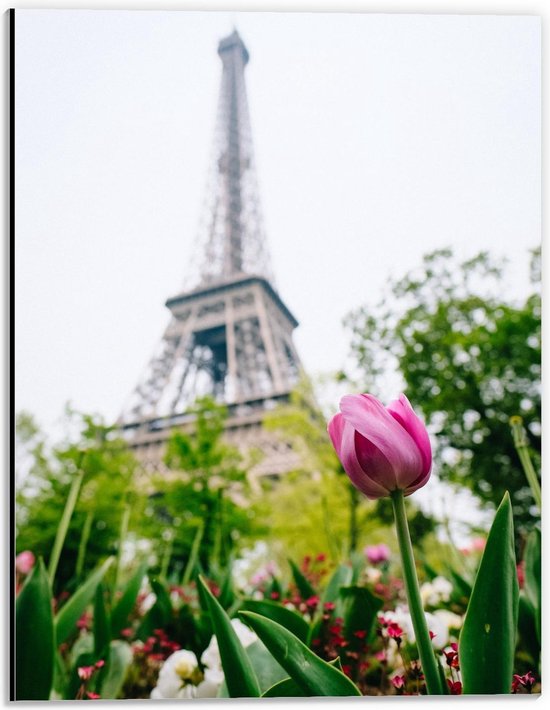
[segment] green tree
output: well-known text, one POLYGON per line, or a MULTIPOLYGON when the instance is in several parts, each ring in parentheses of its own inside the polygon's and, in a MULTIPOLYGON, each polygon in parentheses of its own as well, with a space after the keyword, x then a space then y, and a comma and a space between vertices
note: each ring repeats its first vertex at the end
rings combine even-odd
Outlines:
MULTIPOLYGON (((289 402, 278 407, 265 417, 264 426, 269 430, 278 432, 283 439, 291 444, 301 463, 293 473, 293 485, 298 485, 302 473, 317 480, 318 493, 313 496, 319 503, 318 511, 320 519, 314 521, 313 527, 319 530, 318 522, 325 533, 327 547, 336 558, 342 554, 348 554, 357 549, 359 534, 358 508, 362 499, 357 490, 346 477, 327 434, 327 419, 319 409, 311 382, 305 377, 291 393, 289 402), (335 495, 341 500, 343 496, 347 504, 342 508, 348 517, 346 534, 335 537, 332 527, 335 516, 333 502, 335 495), (337 543, 337 539, 344 542, 337 543)), ((275 496, 285 497, 285 484, 280 482, 281 489, 275 496)), ((311 501, 311 495, 304 491, 305 496, 311 501)), ((300 525, 308 525, 305 518, 300 525)), ((340 519, 335 527, 341 528, 340 519)), ((307 482, 303 481, 307 490, 307 482)))
POLYGON ((254 507, 250 504, 248 480, 242 457, 237 449, 227 444, 223 437, 228 410, 207 396, 198 400, 189 412, 192 418, 188 429, 173 432, 168 441, 165 462, 170 471, 154 479, 155 494, 150 497, 149 516, 153 525, 162 526, 171 546, 171 570, 177 565, 181 570, 188 557, 197 529, 202 528, 200 559, 202 567, 207 571, 224 565, 241 537, 252 533, 256 525, 254 507))
POLYGON ((23 470, 16 496, 17 509, 16 524, 16 551, 28 549, 48 561, 72 480, 77 470, 84 470, 83 482, 62 553, 56 577, 56 591, 65 589, 71 580, 76 583, 77 563, 80 551, 80 576, 94 567, 100 559, 117 552, 122 515, 128 496, 134 496, 134 512, 138 518, 137 496, 133 489, 133 481, 137 466, 135 458, 113 427, 106 426, 98 417, 68 411, 68 426, 72 433, 70 439, 51 449, 30 414, 24 412, 17 415, 18 459, 23 470))
POLYGON ((401 373, 410 400, 422 410, 438 440, 437 459, 441 478, 470 488, 482 501, 497 505, 506 490, 511 492, 516 520, 523 526, 529 525, 532 496, 517 458, 509 428, 509 416, 521 413, 529 428, 531 444, 536 453, 540 451, 541 308, 537 282, 540 277, 540 250, 533 251, 531 269, 533 293, 521 303, 513 303, 502 296, 506 289, 501 266, 485 252, 464 263, 458 263, 451 250, 446 248, 425 256, 421 268, 390 284, 387 294, 375 308, 364 307, 349 315, 347 322, 352 332, 352 351, 363 373, 366 387, 370 389, 394 369, 401 373))

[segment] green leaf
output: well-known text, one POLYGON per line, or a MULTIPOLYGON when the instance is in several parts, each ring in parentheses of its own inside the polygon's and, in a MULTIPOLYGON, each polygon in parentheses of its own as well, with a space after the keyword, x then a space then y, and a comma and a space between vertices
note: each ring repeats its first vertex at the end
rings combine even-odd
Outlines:
POLYGON ((453 595, 457 591, 459 597, 464 597, 469 600, 472 592, 472 588, 469 582, 461 575, 453 569, 449 567, 449 573, 452 579, 453 583, 453 595))
POLYGON ((350 555, 352 566, 352 577, 349 584, 356 585, 360 578, 362 573, 365 568, 365 557, 363 553, 355 549, 350 555))
POLYGON ((534 529, 529 535, 526 546, 524 555, 525 565, 525 592, 535 612, 535 622, 539 643, 541 639, 541 534, 539 529, 534 529))
POLYGON ((322 613, 323 605, 328 602, 333 602, 337 604, 336 615, 339 616, 341 611, 338 607, 340 588, 349 585, 351 582, 353 574, 353 570, 349 565, 341 564, 335 570, 326 586, 320 602, 319 609, 322 613))
POLYGON ((245 611, 252 611, 275 621, 283 626, 294 634, 298 638, 305 643, 307 639, 309 631, 309 626, 302 616, 278 603, 267 600, 256 600, 246 599, 242 604, 241 609, 245 611))
MULTIPOLYGON (((283 679, 287 678, 287 673, 273 657, 260 640, 257 640, 245 649, 253 668, 257 678, 261 693, 262 693, 283 679)), ((217 697, 229 697, 226 684, 224 680, 217 697)))
POLYGON ((306 645, 311 646, 314 639, 317 639, 321 633, 323 622, 322 616, 324 604, 328 602, 336 603, 334 614, 337 618, 343 616, 343 609, 339 594, 340 586, 349 584, 353 577, 353 571, 351 567, 342 564, 337 567, 333 573, 325 589, 315 614, 314 620, 309 630, 309 633, 306 641, 306 645))
MULTIPOLYGON (((305 697, 303 692, 296 682, 292 679, 287 677, 271 686, 263 693, 262 697, 305 697)), ((336 667, 341 671, 342 669, 340 658, 339 656, 329 662, 329 665, 336 667)))
POLYGON ((111 641, 109 652, 109 661, 105 677, 101 686, 101 695, 102 699, 116 699, 120 693, 129 667, 133 659, 133 655, 131 647, 125 642, 118 640, 111 641))
POLYGON ((172 604, 168 592, 162 583, 158 579, 150 578, 151 587, 156 596, 155 602, 144 618, 137 632, 137 638, 143 640, 152 634, 154 629, 161 628, 165 628, 170 622, 172 618, 172 604))
MULTIPOLYGON (((99 659, 106 653, 111 639, 110 634, 110 622, 108 613, 105 605, 104 592, 104 586, 100 583, 96 590, 94 608, 93 624, 94 646, 94 653, 99 659)), ((102 660, 107 660, 104 656, 102 660)))
POLYGON ((59 645, 65 641, 74 629, 77 622, 93 599, 98 586, 113 561, 111 556, 97 569, 92 573, 82 585, 80 585, 75 593, 66 603, 55 617, 56 644, 59 645))
POLYGON ((262 695, 262 697, 286 697, 290 698, 297 697, 306 697, 299 685, 291 678, 288 677, 276 683, 266 690, 262 695))
POLYGON ((274 576, 272 576, 269 584, 265 587, 264 598, 267 599, 272 599, 272 595, 276 594, 278 598, 283 598, 284 596, 283 588, 280 581, 274 576))
POLYGON ((70 650, 68 661, 71 667, 76 664, 78 657, 84 654, 93 655, 94 647, 94 643, 93 634, 88 634, 79 635, 70 650))
POLYGON ((540 654, 540 644, 535 621, 536 613, 531 603, 523 591, 521 591, 519 597, 518 622, 518 629, 520 637, 518 648, 522 648, 532 657, 532 667, 538 667, 540 654))
POLYGON ((128 618, 134 609, 141 585, 147 569, 147 563, 146 561, 141 564, 136 572, 129 581, 124 590, 121 597, 113 608, 111 615, 111 633, 112 637, 118 636, 121 630, 125 628, 128 622, 128 618))
POLYGON ((16 600, 15 655, 15 669, 16 673, 15 694, 16 700, 48 700, 53 681, 54 669, 54 631, 49 578, 41 557, 20 592, 16 600))
POLYGON ((321 659, 289 631, 279 624, 267 618, 251 612, 241 612, 241 616, 246 622, 258 635, 275 659, 298 685, 306 696, 328 696, 332 697, 361 695, 356 686, 341 672, 321 659))
POLYGON ((59 697, 63 697, 65 688, 69 679, 69 673, 64 660, 60 653, 56 650, 54 660, 54 671, 52 688, 50 692, 50 698, 52 697, 52 693, 55 693, 59 697))
POLYGON ((459 640, 459 652, 464 694, 488 694, 509 693, 513 670, 518 610, 518 586, 514 546, 512 509, 508 493, 506 493, 496 513, 477 574, 459 640))
POLYGON ((316 596, 316 592, 310 583, 302 573, 296 564, 290 559, 288 559, 291 568, 294 580, 302 599, 306 600, 312 596, 316 596))
POLYGON ((225 610, 229 609, 235 601, 235 594, 233 588, 231 560, 228 564, 224 578, 221 585, 218 601, 225 610))
MULTIPOLYGON (((84 666, 91 666, 98 660, 94 652, 84 652, 77 657, 71 669, 68 682, 64 690, 64 699, 67 700, 76 700, 75 699, 82 684, 82 681, 78 675, 78 668, 84 666)), ((90 685, 92 685, 95 679, 92 679, 90 685)), ((94 690, 92 687, 88 686, 89 690, 94 690)))
POLYGON ((352 645, 359 640, 354 634, 358 631, 366 631, 367 635, 361 643, 365 642, 372 638, 375 627, 375 623, 378 611, 383 607, 383 600, 370 592, 370 590, 364 587, 351 586, 349 587, 343 587, 339 590, 342 601, 342 616, 344 620, 344 637, 352 645))
POLYGON ((197 584, 201 588, 208 605, 214 630, 218 643, 221 660, 230 697, 260 697, 260 690, 258 681, 249 658, 240 642, 228 616, 200 576, 197 584))

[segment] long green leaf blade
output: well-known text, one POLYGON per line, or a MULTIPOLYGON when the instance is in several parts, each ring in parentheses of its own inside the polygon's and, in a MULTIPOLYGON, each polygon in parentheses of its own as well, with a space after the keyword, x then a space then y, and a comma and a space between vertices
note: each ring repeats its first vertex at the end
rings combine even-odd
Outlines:
POLYGON ((342 614, 344 621, 344 638, 351 644, 357 643, 360 640, 354 635, 359 631, 367 632, 365 638, 368 640, 372 638, 374 630, 377 614, 383 606, 383 600, 370 592, 370 590, 364 587, 351 586, 349 587, 343 587, 339 590, 342 601, 343 610, 342 614))
POLYGON ((286 678, 274 684, 263 693, 262 697, 287 697, 291 698, 302 697, 306 697, 299 685, 291 678, 286 678))
POLYGON ((58 645, 64 642, 74 629, 77 621, 93 599, 98 586, 113 561, 111 556, 97 569, 92 573, 82 585, 80 585, 76 592, 62 608, 55 618, 56 645, 58 645))
POLYGON ((309 626, 302 616, 278 603, 268 600, 255 600, 247 599, 242 603, 241 610, 246 611, 252 611, 273 620, 282 625, 302 641, 306 643, 309 631, 309 626))
POLYGON ((237 636, 228 616, 200 576, 198 582, 207 601, 214 631, 217 639, 226 682, 230 697, 259 697, 261 693, 258 681, 249 658, 237 636))
MULTIPOLYGON (((262 695, 266 690, 287 677, 287 674, 281 666, 276 661, 261 641, 258 639, 248 646, 245 650, 254 670, 262 695)), ((225 680, 220 688, 217 697, 229 697, 225 680)))
MULTIPOLYGON (((320 608, 322 609, 324 604, 328 602, 334 602, 338 603, 339 599, 339 591, 341 587, 347 587, 352 581, 353 571, 350 565, 342 564, 336 568, 328 582, 322 595, 320 608)), ((337 615, 339 615, 339 609, 337 609, 337 615)))
POLYGON ((534 529, 529 535, 524 555, 525 563, 525 593, 532 605, 535 613, 535 622, 539 643, 541 639, 541 533, 539 529, 534 529))
MULTIPOLYGON (((292 678, 286 677, 267 688, 261 697, 306 697, 300 687, 292 678)), ((341 666, 340 657, 335 657, 337 658, 330 662, 328 664, 336 667, 341 671, 341 666)))
POLYGON ((288 559, 291 568, 295 584, 301 596, 305 600, 316 595, 316 591, 300 570, 293 560, 288 559))
POLYGON ((106 674, 101 686, 101 695, 102 699, 116 699, 121 691, 128 669, 133 659, 133 653, 129 644, 119 640, 111 641, 109 655, 109 661, 106 674))
POLYGON ((103 660, 108 660, 102 654, 107 653, 107 649, 111 639, 110 632, 110 624, 109 615, 105 603, 105 593, 103 585, 100 583, 96 589, 94 605, 93 627, 94 643, 94 653, 98 658, 103 658, 103 660))
POLYGON ((54 668, 54 631, 49 578, 41 558, 18 596, 16 602, 16 630, 15 667, 16 673, 15 696, 16 700, 48 700, 53 680, 54 668))
POLYGON ((251 612, 240 612, 241 616, 257 634, 276 660, 286 671, 293 680, 298 684, 305 696, 356 696, 361 695, 358 689, 346 675, 320 658, 289 631, 279 624, 267 618, 251 612))
POLYGON ((129 617, 135 605, 143 579, 147 569, 147 562, 144 561, 129 581, 126 586, 120 598, 114 607, 111 614, 111 636, 115 638, 126 625, 129 617))
POLYGON ((507 492, 496 513, 480 564, 467 610, 459 642, 459 652, 464 694, 488 694, 509 693, 513 669, 518 611, 518 598, 519 594, 514 547, 512 510, 509 496, 507 492))

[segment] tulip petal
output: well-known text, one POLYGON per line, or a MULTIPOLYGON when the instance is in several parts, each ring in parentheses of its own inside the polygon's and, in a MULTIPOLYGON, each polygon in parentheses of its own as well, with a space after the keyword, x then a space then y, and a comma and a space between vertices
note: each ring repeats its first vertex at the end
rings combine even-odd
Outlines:
POLYGON ((427 474, 423 473, 419 477, 419 478, 412 482, 405 490, 404 495, 408 496, 425 485, 428 481, 431 475, 431 470, 427 474))
POLYGON ((432 460, 431 446, 428 433, 424 424, 414 411, 405 395, 401 394, 398 399, 390 403, 386 408, 387 410, 411 436, 419 449, 422 460, 422 470, 424 475, 428 474, 431 468, 432 460))
POLYGON ((356 444, 355 437, 356 433, 353 427, 342 418, 343 426, 341 445, 339 457, 345 470, 353 485, 366 495, 369 499, 376 499, 388 495, 388 489, 384 487, 372 479, 365 471, 359 463, 356 452, 356 444))
POLYGON ((343 434, 344 420, 341 413, 338 413, 333 416, 328 425, 327 429, 337 455, 340 459, 341 446, 343 434))
POLYGON ((423 471, 423 463, 419 448, 409 433, 386 409, 374 396, 368 394, 344 396, 340 403, 340 408, 344 418, 349 424, 376 447, 390 464, 394 475, 387 488, 395 487, 406 489, 411 483, 416 481, 423 471))
POLYGON ((397 483, 395 473, 387 459, 374 444, 364 437, 355 430, 355 451, 358 463, 363 471, 374 481, 380 485, 387 491, 393 490, 397 487, 397 483))

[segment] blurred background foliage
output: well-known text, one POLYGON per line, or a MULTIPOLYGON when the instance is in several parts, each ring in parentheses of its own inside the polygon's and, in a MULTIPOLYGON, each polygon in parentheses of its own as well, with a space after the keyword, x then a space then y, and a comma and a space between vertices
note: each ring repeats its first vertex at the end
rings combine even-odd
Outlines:
POLYGON ((437 440, 436 459, 440 479, 470 488, 483 503, 496 507, 506 490, 510 490, 518 532, 523 535, 532 522, 531 511, 534 501, 518 459, 510 433, 509 418, 520 414, 526 422, 536 465, 540 465, 541 429, 541 333, 540 248, 531 253, 531 293, 521 303, 508 300, 502 265, 485 253, 460 263, 449 248, 426 255, 420 268, 389 284, 388 291, 375 307, 363 307, 348 316, 347 323, 352 334, 352 351, 358 366, 358 377, 365 392, 374 390, 392 368, 401 374, 409 400, 422 412, 437 440))
MULTIPOLYGON (((264 425, 290 443, 301 459, 297 468, 278 480, 267 479, 250 486, 248 472, 256 459, 246 459, 222 438, 227 410, 208 398, 196 401, 194 428, 175 432, 169 440, 164 461, 157 471, 144 470, 117 432, 96 417, 68 410, 66 440, 51 447, 29 412, 17 416, 17 552, 28 549, 48 560, 70 485, 77 470, 85 474, 56 577, 56 593, 71 589, 106 555, 124 553, 129 559, 146 556, 160 577, 181 582, 195 547, 198 565, 206 573, 222 569, 260 539, 266 543, 269 556, 284 570, 288 557, 325 554, 334 565, 367 544, 386 543, 395 548, 390 501, 368 501, 357 493, 344 473, 325 430, 329 412, 322 412, 310 382, 303 380, 287 403, 269 414, 264 425)), ((536 464, 540 463, 541 405, 540 250, 532 252, 532 291, 521 303, 508 300, 502 266, 485 253, 461 264, 449 249, 428 254, 419 268, 390 283, 387 292, 375 307, 364 306, 347 317, 353 365, 348 375, 339 374, 340 386, 379 394, 379 383, 398 372, 408 398, 427 420, 436 440, 436 469, 441 480, 471 490, 484 506, 497 505, 506 489, 511 493, 519 538, 523 537, 531 522, 532 495, 514 449, 508 418, 518 413, 524 418, 536 464)), ((408 508, 413 539, 431 568, 444 572, 449 548, 437 534, 442 522, 434 520, 410 501, 408 508)))

